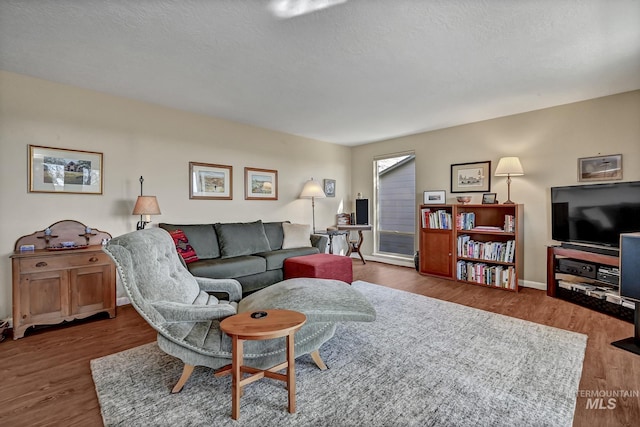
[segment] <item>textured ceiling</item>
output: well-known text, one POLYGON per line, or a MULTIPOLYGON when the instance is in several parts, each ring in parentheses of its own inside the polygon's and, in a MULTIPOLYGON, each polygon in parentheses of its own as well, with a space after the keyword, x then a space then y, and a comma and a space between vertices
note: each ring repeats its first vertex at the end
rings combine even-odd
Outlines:
POLYGON ((82 0, 0 0, 0 69, 147 102, 341 144, 355 145, 633 90, 640 89, 640 1, 636 0, 430 0, 351 0, 327 9, 289 19, 278 19, 268 11, 269 0, 130 0, 126 1, 82 0))

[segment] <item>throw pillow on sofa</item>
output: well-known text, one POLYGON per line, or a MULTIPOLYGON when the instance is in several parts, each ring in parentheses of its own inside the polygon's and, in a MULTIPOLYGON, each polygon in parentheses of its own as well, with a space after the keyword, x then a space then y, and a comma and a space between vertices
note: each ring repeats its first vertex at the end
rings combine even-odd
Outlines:
POLYGON ((284 237, 282 247, 282 249, 287 249, 305 247, 312 247, 310 238, 311 232, 311 226, 307 224, 297 224, 283 223, 282 225, 284 237))
POLYGON ((220 247, 221 258, 228 258, 240 256, 251 255, 257 253, 270 251, 271 249, 261 220, 249 223, 218 223, 214 224, 220 247))
POLYGON ((177 229, 169 232, 169 233, 173 239, 178 254, 182 257, 186 264, 188 264, 199 260, 198 256, 193 248, 190 244, 186 236, 182 230, 177 229))

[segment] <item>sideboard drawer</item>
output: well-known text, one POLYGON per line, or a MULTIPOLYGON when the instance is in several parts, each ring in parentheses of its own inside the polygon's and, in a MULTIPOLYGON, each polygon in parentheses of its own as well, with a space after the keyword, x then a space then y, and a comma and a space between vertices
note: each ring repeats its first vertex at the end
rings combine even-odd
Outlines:
POLYGON ((28 257, 20 259, 20 271, 22 274, 29 273, 47 271, 92 265, 102 265, 111 263, 108 255, 102 252, 79 252, 79 253, 54 256, 28 257))

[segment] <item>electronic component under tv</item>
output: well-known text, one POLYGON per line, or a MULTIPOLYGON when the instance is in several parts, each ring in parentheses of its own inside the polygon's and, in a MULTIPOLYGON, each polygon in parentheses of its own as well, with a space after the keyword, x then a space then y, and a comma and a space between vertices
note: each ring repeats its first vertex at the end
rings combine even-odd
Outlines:
POLYGON ((557 241, 583 243, 614 247, 619 247, 620 233, 640 232, 640 181, 626 182, 556 187, 551 187, 552 223, 552 239, 557 241))

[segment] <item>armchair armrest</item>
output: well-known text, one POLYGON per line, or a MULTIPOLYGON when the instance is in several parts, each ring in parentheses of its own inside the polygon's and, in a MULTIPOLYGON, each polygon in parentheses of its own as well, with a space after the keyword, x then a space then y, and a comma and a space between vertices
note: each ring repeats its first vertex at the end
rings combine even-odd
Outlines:
POLYGON ((239 282, 234 279, 216 279, 194 276, 201 290, 208 292, 223 292, 229 294, 229 301, 239 301, 242 297, 242 288, 239 282))
POLYGON ((172 302, 168 301, 159 301, 151 304, 168 322, 195 322, 222 319, 236 314, 236 308, 230 304, 202 305, 196 305, 172 302))
POLYGON ((313 246, 319 249, 320 253, 325 253, 328 243, 328 237, 324 235, 315 234, 311 234, 310 238, 312 246, 313 246))

